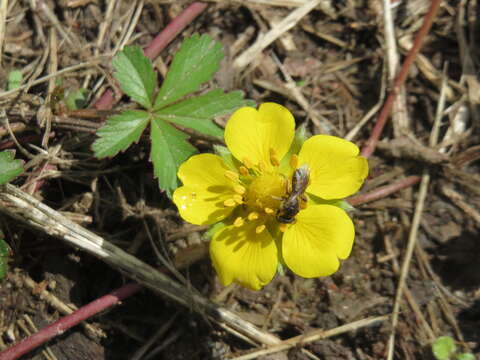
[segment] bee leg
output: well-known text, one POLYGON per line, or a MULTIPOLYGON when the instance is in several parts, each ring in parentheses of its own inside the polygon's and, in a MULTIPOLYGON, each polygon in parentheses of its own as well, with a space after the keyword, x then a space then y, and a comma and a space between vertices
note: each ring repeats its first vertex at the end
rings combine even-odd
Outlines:
POLYGON ((306 208, 307 207, 308 199, 305 195, 306 194, 302 194, 300 197, 299 206, 301 210, 302 208, 302 210, 306 208))

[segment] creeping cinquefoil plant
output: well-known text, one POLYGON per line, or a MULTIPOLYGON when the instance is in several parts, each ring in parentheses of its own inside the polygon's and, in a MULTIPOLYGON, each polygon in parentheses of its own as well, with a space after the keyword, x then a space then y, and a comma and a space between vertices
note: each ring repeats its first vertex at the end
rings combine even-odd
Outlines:
POLYGON ((258 290, 271 281, 280 265, 285 265, 297 275, 308 278, 330 275, 339 269, 339 259, 346 259, 351 251, 354 238, 354 226, 348 214, 342 207, 342 200, 358 191, 368 173, 367 159, 359 155, 359 148, 351 142, 334 136, 316 135, 302 141, 295 136, 295 119, 288 109, 275 103, 264 103, 259 108, 243 107, 234 112, 227 123, 225 131, 225 142, 227 146, 216 154, 201 154, 192 156, 179 167, 178 176, 184 185, 174 190, 173 199, 182 217, 190 223, 201 225, 214 225, 210 249, 210 256, 222 284, 227 285, 234 282, 251 289, 258 290))

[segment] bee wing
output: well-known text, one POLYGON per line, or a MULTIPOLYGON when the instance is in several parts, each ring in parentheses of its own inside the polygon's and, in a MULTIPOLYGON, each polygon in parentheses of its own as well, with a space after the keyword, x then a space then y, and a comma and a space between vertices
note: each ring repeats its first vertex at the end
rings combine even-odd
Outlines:
POLYGON ((309 168, 307 164, 303 164, 302 166, 296 169, 292 177, 292 193, 299 195, 303 193, 307 187, 309 182, 309 176, 310 172, 309 168))

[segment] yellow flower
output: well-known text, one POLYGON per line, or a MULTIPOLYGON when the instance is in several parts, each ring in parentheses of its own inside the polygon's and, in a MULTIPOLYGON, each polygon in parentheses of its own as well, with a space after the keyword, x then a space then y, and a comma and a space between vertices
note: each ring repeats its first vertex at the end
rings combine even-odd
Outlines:
POLYGON ((346 259, 350 254, 354 238, 354 226, 348 214, 336 204, 340 200, 358 191, 368 173, 367 160, 359 155, 359 148, 350 142, 334 136, 320 135, 312 136, 303 143, 297 154, 294 150, 295 120, 287 108, 274 103, 264 103, 258 109, 247 107, 240 108, 230 117, 225 130, 225 141, 232 157, 210 154, 194 155, 179 167, 178 176, 183 185, 174 192, 173 199, 184 219, 192 224, 209 225, 222 221, 224 225, 215 233, 210 244, 210 253, 213 264, 223 285, 236 282, 248 288, 258 290, 273 279, 280 262, 302 277, 310 278, 330 275, 339 269, 339 259, 346 259), (291 179, 303 174, 306 188, 304 194, 294 194, 294 188, 300 186, 291 179), (288 198, 293 205, 293 214, 282 216, 288 198))

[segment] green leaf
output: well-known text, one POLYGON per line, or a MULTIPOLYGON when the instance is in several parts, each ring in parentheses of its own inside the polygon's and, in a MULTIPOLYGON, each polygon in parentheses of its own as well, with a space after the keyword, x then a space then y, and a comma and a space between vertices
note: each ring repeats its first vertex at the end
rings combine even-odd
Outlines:
POLYGON ((213 147, 214 149, 215 154, 221 157, 226 165, 231 169, 235 171, 240 165, 236 159, 233 156, 228 148, 224 146, 215 144, 213 147))
POLYGON ((341 208, 345 211, 347 212, 351 212, 355 210, 355 208, 346 201, 342 199, 337 201, 333 205, 337 206, 341 208))
POLYGON ((70 110, 73 110, 82 109, 86 107, 88 102, 88 90, 83 88, 79 89, 68 94, 69 95, 65 98, 65 102, 67 106, 70 110))
POLYGON ((4 151, 0 153, 0 185, 4 184, 12 180, 23 172, 23 160, 14 160, 15 152, 13 151, 4 151))
POLYGON ((458 354, 456 357, 457 360, 475 360, 475 356, 471 353, 460 353, 462 354, 458 354))
POLYGON ((97 158, 104 158, 110 156, 115 156, 118 152, 126 150, 133 142, 137 142, 148 123, 150 118, 150 114, 146 112, 137 110, 129 110, 117 115, 113 116, 108 119, 103 127, 100 128, 97 132, 98 138, 92 146, 92 148, 97 158))
POLYGON ((196 153, 196 149, 192 145, 186 141, 189 136, 171 126, 159 118, 154 118, 151 125, 151 141, 152 145, 150 158, 154 165, 154 175, 158 178, 160 188, 166 191, 168 196, 171 197, 173 191, 178 185, 176 172, 178 168, 187 158, 196 153))
POLYGON ((443 336, 436 339, 432 346, 432 350, 433 354, 437 360, 448 360, 454 354, 456 350, 456 346, 454 340, 449 336, 443 336))
POLYGON ((167 107, 155 112, 156 116, 166 121, 169 121, 182 126, 193 129, 205 134, 223 138, 223 130, 210 121, 215 117, 232 113, 237 109, 245 104, 242 91, 236 91, 228 93, 224 93, 222 89, 215 89, 205 94, 187 99, 179 103, 167 107))
POLYGON ((309 136, 306 129, 306 126, 303 124, 296 129, 294 138, 289 150, 283 158, 280 163, 280 171, 286 174, 291 171, 290 160, 293 154, 298 154, 303 144, 309 136))
POLYGON ((208 230, 202 235, 202 239, 210 241, 217 232, 221 230, 225 227, 232 224, 229 224, 225 222, 220 221, 210 226, 208 230))
POLYGON ((213 76, 220 66, 220 62, 224 56, 222 45, 212 39, 207 35, 200 36, 196 34, 189 38, 185 39, 179 50, 175 55, 169 70, 155 101, 154 109, 158 110, 180 99, 184 96, 198 90, 200 85, 210 80, 213 76))
POLYGON ((148 109, 152 107, 154 93, 156 81, 156 76, 151 63, 150 59, 145 56, 142 49, 138 46, 127 46, 113 58, 112 64, 116 71, 113 75, 118 81, 123 92, 129 96, 144 107, 148 109))
POLYGON ((19 70, 13 70, 8 74, 7 83, 7 90, 12 90, 17 88, 20 87, 23 79, 23 75, 21 71, 19 70))
POLYGON ((7 272, 8 266, 8 260, 10 252, 10 249, 7 243, 5 242, 3 233, 0 230, 0 280, 4 278, 7 272))

